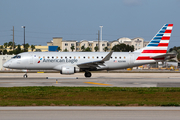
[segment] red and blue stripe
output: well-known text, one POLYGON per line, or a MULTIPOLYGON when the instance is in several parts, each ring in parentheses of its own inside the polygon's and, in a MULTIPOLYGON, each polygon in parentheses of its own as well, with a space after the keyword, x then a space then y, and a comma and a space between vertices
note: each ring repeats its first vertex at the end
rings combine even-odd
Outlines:
POLYGON ((170 38, 172 30, 173 24, 165 24, 153 38, 145 48, 144 47, 141 53, 136 60, 164 60, 164 57, 160 58, 153 59, 152 56, 152 55, 154 56, 164 54, 166 54, 168 45, 169 43, 170 38))

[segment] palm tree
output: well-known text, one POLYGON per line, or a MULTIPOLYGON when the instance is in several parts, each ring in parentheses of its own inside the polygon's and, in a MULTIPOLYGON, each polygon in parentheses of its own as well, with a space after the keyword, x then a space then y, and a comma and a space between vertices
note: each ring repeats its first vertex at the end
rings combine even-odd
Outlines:
POLYGON ((6 43, 8 42, 4 43, 4 47, 7 48, 8 47, 8 43, 6 43))
POLYGON ((75 48, 76 47, 72 46, 71 47, 72 53, 73 51, 75 48))
POLYGON ((0 49, 3 50, 3 45, 2 46, 1 44, 0 49))
POLYGON ((31 50, 33 51, 35 49, 35 45, 31 45, 31 50))
POLYGON ((11 51, 12 47, 12 46, 10 46, 9 48, 11 51))
POLYGON ((91 50, 88 46, 85 50, 87 52, 91 52, 91 50))
POLYGON ((60 51, 61 50, 59 46, 57 49, 57 51, 60 51))
POLYGON ((85 49, 84 45, 83 47, 82 45, 81 50, 84 51, 85 49))
POLYGON ((95 51, 97 52, 99 49, 97 45, 95 48, 94 46, 95 51))
POLYGON ((3 55, 3 45, 1 45, 0 48, 2 52, 3 55))
POLYGON ((68 52, 67 48, 65 48, 63 52, 68 52))
POLYGON ((8 44, 8 48, 10 46, 13 46, 13 42, 10 41, 8 44))
POLYGON ((105 53, 108 49, 108 47, 105 47, 104 49, 105 53))
POLYGON ((28 53, 28 49, 30 45, 27 43, 25 45, 25 51, 27 51, 28 53))

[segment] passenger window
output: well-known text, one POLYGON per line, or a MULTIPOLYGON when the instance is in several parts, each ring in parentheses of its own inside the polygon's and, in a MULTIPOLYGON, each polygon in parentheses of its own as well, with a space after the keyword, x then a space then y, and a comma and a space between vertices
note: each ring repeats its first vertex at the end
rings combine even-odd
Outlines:
POLYGON ((123 58, 126 59, 126 57, 123 58))
POLYGON ((45 58, 45 56, 42 57, 45 58))
POLYGON ((84 58, 85 60, 85 55, 84 58))
POLYGON ((98 56, 97 59, 99 58, 98 56))
POLYGON ((112 60, 112 57, 111 58, 112 60))
POLYGON ((103 58, 103 57, 104 56, 100 57, 103 58))
POLYGON ((61 58, 62 59, 63 59, 62 55, 61 58))
POLYGON ((88 60, 90 58, 88 55, 88 60))
POLYGON ((94 59, 94 55, 92 58, 94 59))
POLYGON ((65 58, 67 58, 66 55, 65 58))
POLYGON ((58 55, 56 58, 58 59, 58 55))
POLYGON ((69 57, 70 59, 72 58, 70 57, 69 57))
POLYGON ((117 59, 117 57, 114 58, 117 59))
POLYGON ((118 58, 121 59, 121 57, 118 58))
POLYGON ((75 55, 74 58, 75 59, 76 59, 75 55))
POLYGON ((49 57, 50 56, 46 57, 49 58, 49 57))
POLYGON ((52 60, 54 58, 52 55, 52 60))
POLYGON ((80 55, 78 58, 80 59, 80 55))
POLYGON ((41 58, 40 55, 39 58, 41 58))

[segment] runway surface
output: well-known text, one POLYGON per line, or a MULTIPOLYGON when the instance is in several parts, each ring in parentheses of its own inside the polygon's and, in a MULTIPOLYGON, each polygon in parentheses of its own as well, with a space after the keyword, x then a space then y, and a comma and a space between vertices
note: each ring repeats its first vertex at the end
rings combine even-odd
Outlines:
POLYGON ((4 87, 25 86, 87 86, 91 87, 95 86, 102 87, 180 87, 180 74, 178 73, 91 73, 94 75, 90 78, 86 78, 84 77, 84 73, 79 73, 72 75, 62 75, 58 73, 28 73, 28 78, 23 78, 23 73, 0 73, 0 87, 4 87))
POLYGON ((0 107, 0 112, 1 120, 33 120, 83 120, 179 120, 180 116, 180 107, 72 107, 69 106, 65 107, 0 107))

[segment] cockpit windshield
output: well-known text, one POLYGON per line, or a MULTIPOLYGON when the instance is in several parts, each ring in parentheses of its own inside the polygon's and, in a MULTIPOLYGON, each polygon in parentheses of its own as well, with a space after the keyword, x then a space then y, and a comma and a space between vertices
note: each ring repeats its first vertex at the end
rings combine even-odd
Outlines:
POLYGON ((11 58, 15 59, 20 58, 22 57, 19 55, 17 55, 11 58))

